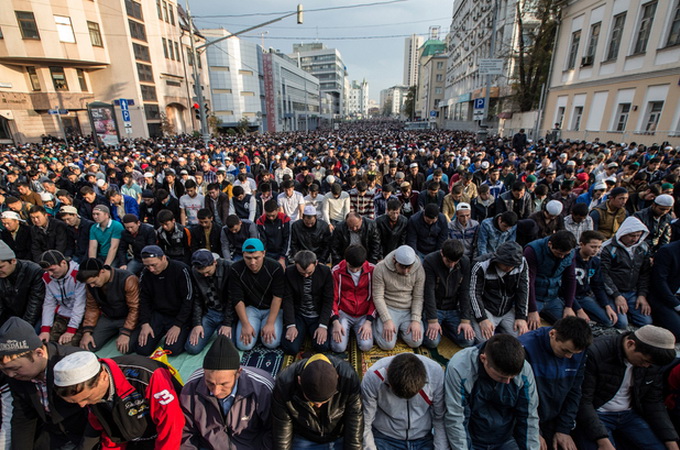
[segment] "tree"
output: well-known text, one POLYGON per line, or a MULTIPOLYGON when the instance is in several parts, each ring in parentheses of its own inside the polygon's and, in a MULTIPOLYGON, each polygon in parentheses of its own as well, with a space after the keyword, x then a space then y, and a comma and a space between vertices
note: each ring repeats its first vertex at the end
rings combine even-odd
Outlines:
POLYGON ((250 126, 249 118, 243 117, 238 123, 236 127, 237 134, 241 135, 245 135, 248 131, 250 126))
POLYGON ((389 98, 385 100, 382 111, 382 115, 386 117, 390 117, 392 114, 393 102, 392 98, 389 98))
POLYGON ((409 87, 402 111, 405 117, 410 120, 413 120, 415 116, 415 108, 416 90, 416 86, 414 85, 409 87))
POLYGON ((175 127, 173 122, 169 120, 169 119, 166 113, 162 112, 160 113, 161 127, 161 131, 164 135, 169 136, 171 136, 175 134, 175 127))
POLYGON ((218 128, 218 127, 221 123, 222 122, 220 118, 215 115, 214 113, 210 113, 207 117, 207 122, 209 131, 213 133, 217 134, 218 128))
POLYGON ((555 0, 517 0, 517 24, 519 33, 517 59, 517 70, 514 88, 514 99, 520 111, 525 112, 537 108, 539 103, 542 87, 547 81, 551 63, 553 46, 556 38, 558 10, 555 0))

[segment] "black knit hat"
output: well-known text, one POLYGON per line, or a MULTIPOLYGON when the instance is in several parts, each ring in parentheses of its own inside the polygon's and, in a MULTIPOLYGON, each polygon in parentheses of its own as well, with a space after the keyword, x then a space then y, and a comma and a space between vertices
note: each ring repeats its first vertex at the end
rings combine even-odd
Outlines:
POLYGON ((203 368, 206 370, 238 370, 240 367, 240 354, 230 339, 223 335, 219 335, 206 354, 203 363, 203 368))
POLYGON ((336 369, 327 357, 322 354, 316 354, 307 360, 300 375, 300 386, 306 398, 312 402, 326 402, 337 392, 338 374, 336 369))

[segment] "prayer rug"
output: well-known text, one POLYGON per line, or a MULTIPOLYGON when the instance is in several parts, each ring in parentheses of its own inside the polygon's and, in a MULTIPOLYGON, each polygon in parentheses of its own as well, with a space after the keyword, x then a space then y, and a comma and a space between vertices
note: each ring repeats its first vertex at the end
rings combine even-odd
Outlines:
POLYGON ((241 365, 246 366, 254 367, 265 371, 275 378, 278 373, 282 369, 285 355, 283 351, 279 349, 270 349, 259 345, 250 350, 242 353, 241 365))
POLYGON ((407 352, 414 353, 414 350, 408 346, 401 340, 397 340, 396 346, 391 350, 382 350, 376 344, 370 351, 361 353, 361 365, 360 370, 357 371, 360 377, 363 378, 363 376, 370 367, 381 358, 397 355, 398 354, 407 352))

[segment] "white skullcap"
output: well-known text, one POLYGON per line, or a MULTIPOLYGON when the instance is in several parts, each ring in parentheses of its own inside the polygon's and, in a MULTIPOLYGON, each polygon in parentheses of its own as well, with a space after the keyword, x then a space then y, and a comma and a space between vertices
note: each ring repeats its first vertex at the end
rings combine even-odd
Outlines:
POLYGON ((396 262, 404 266, 409 266, 415 263, 416 258, 416 254, 414 250, 410 246, 406 245, 402 245, 396 249, 394 254, 396 262))
POLYGON ((464 202, 460 202, 456 207, 456 211, 467 210, 471 210, 471 207, 469 203, 464 202))
POLYGON ((655 198, 654 203, 660 206, 665 207, 672 207, 674 204, 674 198, 670 195, 666 194, 662 194, 660 195, 659 195, 655 198))
POLYGON ((546 210, 550 215, 555 216, 560 215, 563 209, 563 205, 560 201, 556 200, 552 200, 548 202, 546 206, 546 210))
POLYGON ((87 351, 79 351, 68 355, 59 361, 54 367, 54 385, 61 387, 73 386, 91 379, 98 374, 101 368, 101 364, 94 353, 87 351))

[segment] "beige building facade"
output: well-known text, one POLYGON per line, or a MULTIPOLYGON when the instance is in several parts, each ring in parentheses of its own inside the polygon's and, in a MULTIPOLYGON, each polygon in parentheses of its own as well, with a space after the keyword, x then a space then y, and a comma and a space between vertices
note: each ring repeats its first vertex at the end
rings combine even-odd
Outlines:
POLYGON ((557 126, 563 139, 594 140, 649 144, 668 142, 672 145, 680 145, 680 0, 581 0, 564 2, 557 46, 553 60, 550 84, 540 134, 544 134, 557 126))
MULTIPOLYGON (((0 136, 3 142, 27 142, 39 140, 42 135, 87 135, 92 133, 86 107, 91 102, 113 103, 120 138, 153 136, 166 132, 191 132, 198 127, 191 111, 194 94, 190 67, 191 51, 186 16, 175 2, 164 0, 138 2, 134 0, 113 0, 102 2, 71 0, 50 0, 46 2, 27 0, 4 0, 0 15, 0 136), (125 127, 118 99, 129 100, 130 126, 125 127), (50 114, 50 110, 61 110, 61 115, 50 114)), ((207 70, 201 82, 209 98, 207 70)), ((205 41, 195 34, 196 46, 205 41)), ((198 60, 205 64, 205 55, 198 60)))

